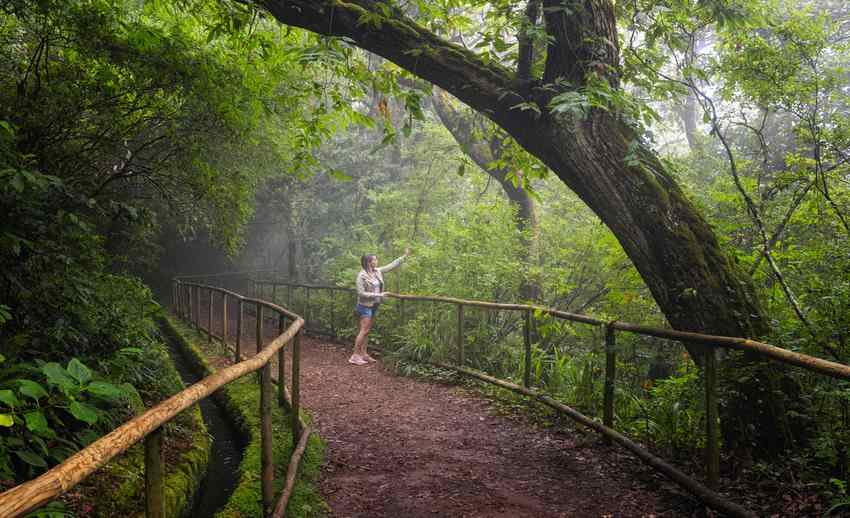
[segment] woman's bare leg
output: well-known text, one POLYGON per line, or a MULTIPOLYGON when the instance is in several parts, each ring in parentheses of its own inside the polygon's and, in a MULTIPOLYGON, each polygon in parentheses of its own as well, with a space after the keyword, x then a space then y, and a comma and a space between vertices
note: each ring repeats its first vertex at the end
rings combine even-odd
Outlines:
POLYGON ((362 337, 359 344, 360 345, 359 354, 365 357, 367 348, 369 331, 370 332, 373 320, 371 317, 366 317, 361 320, 361 329, 362 337))
POLYGON ((367 318, 368 322, 366 325, 365 333, 363 339, 361 343, 361 357, 370 361, 375 361, 367 354, 368 340, 368 335, 371 329, 373 321, 373 318, 367 318))
POLYGON ((360 329, 354 343, 353 355, 360 356, 365 355, 365 343, 368 339, 368 334, 371 327, 372 318, 368 317, 360 317, 360 329))

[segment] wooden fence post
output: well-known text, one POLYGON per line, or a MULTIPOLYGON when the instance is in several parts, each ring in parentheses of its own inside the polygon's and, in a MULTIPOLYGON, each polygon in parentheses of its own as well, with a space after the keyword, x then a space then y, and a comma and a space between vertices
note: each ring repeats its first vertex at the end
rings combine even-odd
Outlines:
MULTIPOLYGON (((614 328, 608 323, 605 330, 605 343, 606 363, 604 393, 603 424, 608 427, 613 429, 614 415, 614 405, 616 366, 616 337, 614 328)), ((606 442, 611 443, 610 438, 606 438, 606 442)))
POLYGON ((235 356, 234 363, 237 363, 241 361, 242 350, 241 349, 243 328, 244 310, 244 299, 240 297, 238 301, 237 316, 237 324, 235 348, 235 356))
POLYGON ((175 314, 179 317, 181 314, 181 296, 180 285, 179 281, 174 280, 174 285, 173 291, 174 297, 174 308, 175 314))
POLYGON ((222 342, 225 346, 225 353, 227 349, 228 330, 228 326, 227 293, 222 292, 222 312, 221 310, 222 318, 222 342))
POLYGON ((706 474, 707 485, 712 488, 716 488, 719 481, 719 451, 717 385, 717 367, 715 350, 706 345, 704 359, 704 381, 705 391, 706 439, 705 450, 706 474))
POLYGON ((311 322, 310 307, 310 288, 305 286, 305 306, 304 310, 305 326, 304 325, 305 330, 309 330, 309 323, 311 322))
POLYGON ((200 292, 200 287, 195 285, 195 298, 196 302, 195 307, 195 326, 197 330, 201 331, 200 318, 201 311, 200 292))
POLYGON ((523 336, 524 338, 524 372, 523 383, 526 388, 530 388, 531 384, 531 368, 532 370, 531 361, 531 310, 526 310, 524 316, 523 336))
POLYGON ((459 366, 463 366, 465 361, 464 340, 463 324, 464 324, 464 304, 458 304, 457 313, 457 361, 459 366))
MULTIPOLYGON (((282 347, 278 352, 278 401, 280 406, 286 408, 288 404, 286 397, 286 378, 285 365, 286 367, 285 352, 287 347, 282 347)), ((278 336, 284 333, 286 326, 286 317, 283 313, 279 314, 278 329, 278 336)))
POLYGON ((287 284, 286 306, 286 308, 292 311, 292 286, 289 284, 287 284))
POLYGON ((165 518, 164 493, 164 472, 162 448, 163 431, 161 426, 149 434, 145 439, 145 486, 146 514, 147 518, 165 518))
POLYGON ((268 517, 274 506, 274 487, 273 437, 271 408, 272 392, 271 381, 271 365, 267 362, 260 371, 261 384, 260 401, 261 425, 261 475, 263 515, 268 517))
MULTIPOLYGON (((263 330, 264 308, 258 301, 256 304, 256 328, 255 332, 256 346, 255 354, 258 354, 262 350, 263 344, 263 330)), ((258 382, 262 382, 262 372, 259 372, 260 376, 258 378, 258 382)))
POLYGON ((207 333, 208 343, 212 344, 213 329, 212 325, 213 317, 213 302, 214 292, 212 288, 208 288, 208 295, 209 299, 208 308, 208 324, 207 333))
POLYGON ((293 446, 296 447, 302 433, 300 419, 300 346, 302 332, 300 329, 295 336, 292 343, 292 364, 291 415, 293 435, 293 446))
POLYGON ((337 290, 333 289, 334 290, 330 290, 329 296, 330 300, 329 304, 330 306, 330 333, 333 338, 337 338, 337 334, 335 320, 335 310, 336 294, 337 290))

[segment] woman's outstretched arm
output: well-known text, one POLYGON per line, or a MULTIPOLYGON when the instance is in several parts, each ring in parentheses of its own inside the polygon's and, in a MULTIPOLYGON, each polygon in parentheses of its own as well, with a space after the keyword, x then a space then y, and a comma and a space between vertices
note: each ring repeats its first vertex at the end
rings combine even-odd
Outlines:
POLYGON ((390 263, 377 269, 382 273, 386 273, 394 269, 407 259, 411 254, 410 248, 406 248, 405 254, 396 259, 390 263))

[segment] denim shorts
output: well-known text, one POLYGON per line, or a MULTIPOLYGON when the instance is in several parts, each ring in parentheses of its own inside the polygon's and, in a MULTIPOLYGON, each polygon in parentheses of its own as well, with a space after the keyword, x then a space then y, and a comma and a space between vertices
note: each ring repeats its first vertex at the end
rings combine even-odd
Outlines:
POLYGON ((376 314, 378 309, 378 305, 371 307, 365 306, 358 303, 356 307, 356 311, 360 316, 362 318, 366 317, 373 318, 376 314))

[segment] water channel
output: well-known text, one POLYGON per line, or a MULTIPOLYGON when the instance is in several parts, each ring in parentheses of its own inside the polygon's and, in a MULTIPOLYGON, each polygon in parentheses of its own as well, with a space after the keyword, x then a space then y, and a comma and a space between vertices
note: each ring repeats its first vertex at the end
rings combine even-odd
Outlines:
MULTIPOLYGON (((192 518, 212 518, 227 502, 236 486, 239 476, 239 468, 246 445, 245 439, 228 419, 223 410, 211 396, 199 402, 206 428, 212 437, 212 442, 207 472, 193 498, 193 506, 183 515, 192 518)), ((200 376, 194 371, 175 345, 170 341, 171 355, 184 384, 188 386, 200 380, 200 376)))

